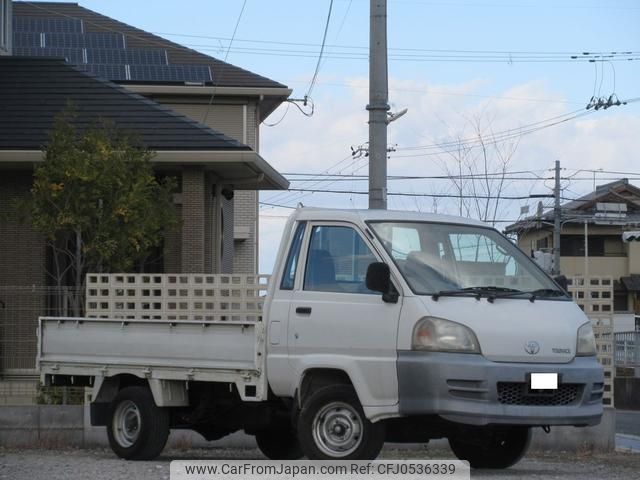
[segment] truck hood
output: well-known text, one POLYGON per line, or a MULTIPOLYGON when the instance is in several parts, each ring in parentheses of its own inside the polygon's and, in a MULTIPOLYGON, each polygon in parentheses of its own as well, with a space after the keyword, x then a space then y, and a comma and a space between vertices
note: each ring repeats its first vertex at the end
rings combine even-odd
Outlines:
POLYGON ((557 300, 537 300, 531 303, 528 299, 498 298, 492 304, 485 298, 479 299, 463 297, 440 297, 436 302, 429 297, 420 297, 429 315, 457 322, 471 328, 477 336, 483 356, 490 360, 498 362, 553 363, 567 363, 574 359, 577 341, 577 332, 580 326, 590 321, 574 302, 557 300))

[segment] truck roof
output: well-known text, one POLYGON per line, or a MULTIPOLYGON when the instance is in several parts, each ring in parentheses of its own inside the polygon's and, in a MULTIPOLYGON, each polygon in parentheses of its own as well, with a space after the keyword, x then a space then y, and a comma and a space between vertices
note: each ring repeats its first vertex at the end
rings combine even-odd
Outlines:
POLYGON ((473 225, 487 227, 489 224, 474 219, 449 215, 406 211, 390 210, 346 209, 314 208, 312 207, 299 207, 292 215, 291 219, 300 220, 349 221, 349 222, 370 221, 403 221, 426 222, 452 223, 466 225, 473 225))

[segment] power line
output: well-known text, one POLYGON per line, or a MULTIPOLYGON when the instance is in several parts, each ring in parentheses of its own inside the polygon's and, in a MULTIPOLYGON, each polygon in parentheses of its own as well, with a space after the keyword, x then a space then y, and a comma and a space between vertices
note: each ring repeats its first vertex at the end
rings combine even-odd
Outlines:
MULTIPOLYGON (((579 169, 574 171, 576 171, 576 173, 584 172, 595 173, 601 173, 619 175, 640 176, 640 172, 636 172, 614 171, 606 170, 596 169, 598 170, 590 169, 579 169)), ((571 176, 569 179, 573 179, 571 176)), ((573 170, 575 169, 570 169, 573 170)))
MULTIPOLYGON (((352 155, 348 155, 342 159, 329 167, 322 172, 327 173, 331 170, 335 168, 352 158, 352 155)), ((282 196, 287 197, 287 192, 279 192, 268 200, 272 202, 279 201, 284 201, 282 196)), ((310 180, 309 183, 313 183, 313 180, 310 180)), ((311 184, 310 186, 315 186, 315 184, 311 184)))
MULTIPOLYGON (((389 47, 389 52, 421 52, 439 54, 500 55, 507 57, 510 55, 523 55, 552 57, 583 56, 588 57, 597 56, 601 57, 609 55, 640 55, 640 51, 586 51, 588 50, 552 51, 518 50, 473 50, 465 49, 437 49, 389 47)), ((242 39, 238 38, 235 42, 246 43, 253 43, 262 45, 267 44, 321 48, 321 44, 298 42, 293 42, 258 39, 242 39)), ((177 33, 161 32, 151 32, 158 35, 178 36, 188 38, 196 38, 209 39, 219 41, 226 41, 231 40, 227 37, 198 35, 177 33)), ((324 44, 329 48, 335 48, 347 50, 361 50, 363 55, 367 54, 369 47, 356 45, 324 44)), ((311 51, 302 51, 308 53, 317 54, 317 52, 311 51)), ((296 51, 294 50, 281 50, 284 51, 296 51)))
POLYGON ((490 141, 482 141, 476 140, 476 143, 457 144, 453 144, 447 149, 443 149, 443 152, 431 152, 418 154, 398 155, 392 155, 392 158, 400 158, 421 157, 437 155, 438 156, 444 153, 455 153, 457 149, 461 147, 463 148, 472 149, 488 145, 493 145, 511 140, 543 130, 572 120, 578 118, 591 114, 595 110, 589 110, 561 120, 537 127, 526 130, 512 130, 509 135, 506 130, 502 136, 489 136, 490 141))
MULTIPOLYGON (((432 95, 449 96, 456 96, 478 98, 485 98, 499 100, 516 101, 537 102, 544 103, 567 104, 584 105, 584 102, 538 98, 514 97, 476 94, 456 92, 447 92, 439 90, 434 90, 398 88, 390 87, 389 92, 396 92, 421 93, 432 95)), ((361 85, 336 82, 316 82, 316 84, 321 85, 336 87, 353 88, 368 89, 368 85, 361 85)), ((292 79, 281 81, 288 83, 306 83, 306 81, 292 79)))
MULTIPOLYGON (((520 200, 533 198, 537 198, 539 197, 523 196, 493 196, 489 195, 447 194, 415 193, 400 192, 388 192, 387 195, 391 196, 414 197, 447 198, 454 198, 458 199, 462 198, 471 199, 482 199, 515 200, 520 200)), ((291 188, 288 191, 294 191, 316 193, 342 194, 359 195, 368 195, 369 192, 365 191, 343 190, 311 189, 291 188)))
MULTIPOLYGON (((407 54, 391 53, 387 60, 405 62, 441 62, 448 63, 452 62, 461 63, 505 63, 510 65, 516 63, 599 63, 607 61, 612 62, 640 61, 640 52, 620 53, 602 55, 586 54, 588 55, 578 54, 559 56, 554 55, 498 54, 407 54)), ((281 49, 274 49, 255 47, 235 47, 231 50, 237 54, 284 57, 313 58, 318 57, 318 52, 311 50, 281 49)), ((324 58, 343 60, 355 60, 368 61, 368 54, 352 51, 333 51, 322 54, 324 58)), ((216 45, 186 43, 187 46, 201 50, 207 50, 220 51, 220 47, 216 45)))
MULTIPOLYGON (((456 179, 460 180, 485 178, 478 176, 454 176, 450 177, 442 176, 424 176, 414 177, 410 176, 404 177, 389 177, 388 175, 387 180, 392 181, 401 181, 408 180, 412 181, 419 180, 452 180, 456 179)), ((316 180, 319 182, 345 182, 364 181, 368 181, 368 177, 348 176, 345 178, 325 178, 316 180)), ((543 178, 527 177, 505 177, 505 180, 514 181, 533 181, 538 182, 542 180, 549 180, 553 178, 549 177, 543 178)), ((300 182, 309 181, 309 179, 298 179, 286 178, 291 182, 300 182)))
POLYGON ((279 208, 296 209, 296 207, 285 205, 272 203, 270 202, 266 202, 260 201, 259 204, 262 205, 279 208))
MULTIPOLYGON (((299 185, 301 187, 303 186, 308 189, 306 193, 301 193, 303 194, 292 192, 290 190, 288 199, 295 201, 299 201, 304 198, 307 197, 313 193, 312 188, 324 183, 319 179, 318 179, 313 182, 305 184, 299 185)), ((356 166, 364 158, 360 157, 356 157, 356 158, 346 165, 340 168, 340 172, 356 166)), ((351 156, 347 157, 337 164, 327 169, 336 168, 343 163, 347 159, 352 158, 351 156)), ((354 170, 354 174, 356 172, 368 164, 366 161, 365 164, 361 166, 354 170)), ((323 189, 333 184, 335 182, 329 182, 324 184, 323 189)), ((281 198, 280 201, 284 201, 281 198)))
MULTIPOLYGON (((573 111, 521 126, 520 127, 491 133, 490 135, 490 139, 499 138, 506 135, 511 135, 535 127, 547 124, 556 120, 568 117, 575 118, 575 115, 586 112, 582 109, 578 109, 573 111)), ((445 147, 455 146, 456 147, 471 143, 471 144, 479 142, 479 135, 476 136, 463 139, 459 139, 418 146, 402 147, 397 147, 397 151, 425 150, 428 149, 442 149, 445 147)))
MULTIPOLYGON (((549 61, 553 62, 562 61, 632 61, 640 60, 640 51, 584 51, 580 52, 574 51, 547 51, 517 51, 434 49, 402 48, 391 48, 390 51, 398 51, 429 52, 433 54, 447 53, 452 54, 465 54, 470 57, 481 55, 495 56, 488 59, 493 62, 510 63, 531 58, 531 61, 549 61)), ((162 32, 150 32, 148 36, 163 35, 229 41, 228 52, 257 54, 262 55, 286 55, 287 51, 273 52, 257 50, 256 48, 240 50, 241 47, 230 48, 232 42, 247 42, 251 43, 317 47, 318 45, 309 43, 240 39, 224 37, 162 32)), ((159 41, 146 37, 120 31, 85 19, 81 19, 85 24, 95 26, 103 30, 114 32, 171 50, 193 51, 185 45, 175 44, 169 40, 159 37, 164 41, 159 41)), ((36 3, 24 1, 25 4, 57 16, 74 19, 78 19, 78 17, 53 10, 36 3)), ((317 53, 304 51, 300 54, 298 50, 290 50, 288 55, 317 57, 317 53)), ((359 46, 329 45, 325 43, 325 47, 361 50, 369 47, 359 46)), ((207 50, 221 51, 220 47, 209 45, 189 45, 207 50)), ((444 56, 443 61, 461 61, 465 58, 457 59, 444 56)), ((345 54, 353 55, 358 53, 348 52, 341 52, 342 57, 353 60, 353 57, 344 57, 345 54)), ((369 56, 365 53, 360 53, 358 59, 367 60, 369 56)), ((390 59, 400 59, 391 54, 390 59)), ((430 61, 426 57, 422 60, 430 61)))
MULTIPOLYGON (((247 0, 244 0, 233 31, 232 36, 227 49, 224 59, 224 63, 221 69, 221 72, 216 76, 217 80, 215 86, 217 87, 218 84, 223 75, 227 65, 227 59, 230 51, 240 23, 242 17, 246 6, 247 0)), ((212 93, 201 123, 206 125, 206 121, 214 99, 215 95, 215 88, 212 93)))
MULTIPOLYGON (((529 180, 536 181, 552 179, 554 177, 541 177, 533 171, 517 171, 513 172, 490 172, 479 174, 445 175, 424 175, 420 176, 408 175, 388 175, 386 179, 393 180, 414 180, 439 179, 443 180, 460 179, 483 179, 489 177, 496 177, 500 178, 504 177, 508 180, 529 180), (521 175, 528 174, 533 175, 533 177, 515 177, 511 175, 521 175)), ((288 178, 288 180, 296 182, 304 182, 313 180, 322 181, 359 181, 368 179, 368 175, 340 174, 324 174, 302 173, 281 173, 288 178), (314 177, 309 179, 305 178, 290 178, 297 176, 307 176, 314 177)))
POLYGON ((330 3, 325 25, 322 42, 315 70, 310 84, 306 94, 305 95, 305 99, 310 96, 315 85, 321 64, 325 47, 327 35, 331 17, 333 6, 333 0, 330 0, 330 3))

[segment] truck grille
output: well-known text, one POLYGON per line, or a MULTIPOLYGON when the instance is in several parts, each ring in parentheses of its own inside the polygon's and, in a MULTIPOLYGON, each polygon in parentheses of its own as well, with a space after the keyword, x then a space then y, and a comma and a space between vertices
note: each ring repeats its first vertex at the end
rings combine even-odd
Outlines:
POLYGON ((541 406, 556 406, 569 405, 577 401, 581 393, 582 385, 576 384, 563 384, 559 385, 557 390, 541 393, 528 391, 526 383, 520 382, 498 382, 497 386, 498 392, 498 401, 503 404, 512 405, 541 406))

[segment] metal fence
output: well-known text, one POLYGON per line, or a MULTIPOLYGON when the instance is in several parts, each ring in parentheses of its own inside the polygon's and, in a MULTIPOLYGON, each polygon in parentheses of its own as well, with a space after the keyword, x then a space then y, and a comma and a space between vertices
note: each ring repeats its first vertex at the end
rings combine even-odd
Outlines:
POLYGON ((631 332, 623 332, 615 333, 615 363, 616 367, 640 367, 640 332, 633 331, 631 332))

